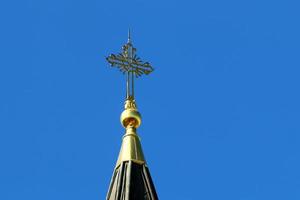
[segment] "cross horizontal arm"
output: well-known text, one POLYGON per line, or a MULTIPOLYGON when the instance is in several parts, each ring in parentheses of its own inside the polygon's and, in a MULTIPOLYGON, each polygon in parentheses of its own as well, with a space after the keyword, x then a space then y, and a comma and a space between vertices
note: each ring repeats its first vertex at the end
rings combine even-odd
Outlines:
POLYGON ((143 74, 147 75, 151 73, 153 71, 153 67, 147 62, 143 63, 142 62, 133 60, 131 64, 132 70, 136 75, 137 77, 142 75, 143 74))
POLYGON ((142 62, 139 57, 136 56, 132 59, 127 58, 122 55, 124 54, 120 54, 116 55, 112 54, 110 56, 106 58, 109 63, 111 66, 115 66, 120 69, 123 73, 127 72, 131 72, 135 74, 136 77, 138 77, 144 74, 148 75, 149 74, 153 71, 153 67, 147 62, 142 62))

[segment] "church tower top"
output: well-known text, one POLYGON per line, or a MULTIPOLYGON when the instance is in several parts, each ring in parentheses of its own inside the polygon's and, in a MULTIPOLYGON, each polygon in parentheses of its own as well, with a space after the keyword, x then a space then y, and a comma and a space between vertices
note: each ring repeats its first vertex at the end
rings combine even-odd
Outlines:
POLYGON ((126 74, 126 92, 125 107, 120 118, 122 126, 126 129, 125 135, 123 136, 121 148, 115 169, 113 175, 106 200, 156 200, 158 199, 153 182, 152 181, 149 170, 146 164, 139 137, 136 130, 141 124, 141 116, 137 108, 134 95, 134 79, 139 77, 144 74, 147 75, 153 71, 153 67, 147 62, 143 62, 136 54, 136 48, 133 47, 131 39, 130 30, 128 33, 128 41, 122 48, 122 53, 109 55, 106 59, 112 67, 117 67, 124 74, 126 74))

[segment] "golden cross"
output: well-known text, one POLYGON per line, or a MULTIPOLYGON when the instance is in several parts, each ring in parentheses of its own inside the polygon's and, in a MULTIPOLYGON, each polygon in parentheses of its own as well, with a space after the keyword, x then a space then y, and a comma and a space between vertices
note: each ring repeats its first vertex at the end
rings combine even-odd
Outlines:
POLYGON ((143 74, 147 75, 151 73, 154 69, 153 68, 150 64, 149 62, 143 62, 136 54, 136 48, 134 48, 131 42, 130 29, 128 32, 128 42, 122 48, 122 53, 116 54, 118 55, 112 54, 105 58, 111 66, 119 68, 120 71, 124 74, 126 73, 127 78, 126 79, 126 97, 127 99, 132 98, 134 98, 134 77, 138 78, 139 77, 143 74))

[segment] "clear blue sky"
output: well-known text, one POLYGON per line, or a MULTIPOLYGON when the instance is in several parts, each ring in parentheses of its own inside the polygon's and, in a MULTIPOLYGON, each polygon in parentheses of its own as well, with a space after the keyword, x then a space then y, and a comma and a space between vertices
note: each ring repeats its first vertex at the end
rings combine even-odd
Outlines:
POLYGON ((104 200, 116 161, 124 131, 119 122, 119 116, 122 110, 125 92, 124 77, 116 70, 109 67, 104 58, 111 53, 118 53, 127 39, 127 28, 131 27, 134 45, 138 48, 138 54, 143 60, 151 62, 155 69, 151 76, 137 80, 136 99, 144 120, 139 130, 147 160, 160 199, 175 200, 300 200, 300 96, 299 92, 300 80, 300 52, 299 1, 275 1, 259 0, 247 1, 222 0, 202 1, 161 1, 157 0, 113 1, 91 0, 87 1, 69 0, 19 0, 0 2, 0 92, 0 200, 28 199, 33 200, 104 200))

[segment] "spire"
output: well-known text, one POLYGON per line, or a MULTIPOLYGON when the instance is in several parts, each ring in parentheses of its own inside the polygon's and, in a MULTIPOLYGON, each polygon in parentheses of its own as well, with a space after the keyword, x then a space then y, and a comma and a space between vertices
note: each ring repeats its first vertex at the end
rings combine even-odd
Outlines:
POLYGON ((123 136, 121 148, 117 162, 114 171, 107 196, 106 200, 158 200, 154 185, 151 178, 150 173, 145 160, 140 141, 140 139, 137 133, 137 129, 141 124, 141 116, 136 105, 134 93, 134 79, 139 77, 144 74, 146 75, 150 74, 153 70, 152 66, 147 62, 143 62, 136 54, 136 48, 134 48, 131 42, 130 29, 128 32, 128 42, 123 47, 123 52, 116 55, 112 54, 106 58, 109 63, 112 67, 117 67, 124 74, 126 74, 126 96, 124 110, 121 115, 120 120, 122 125, 125 129, 125 135, 123 136))

